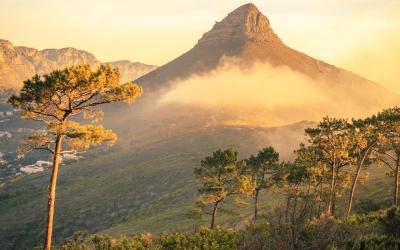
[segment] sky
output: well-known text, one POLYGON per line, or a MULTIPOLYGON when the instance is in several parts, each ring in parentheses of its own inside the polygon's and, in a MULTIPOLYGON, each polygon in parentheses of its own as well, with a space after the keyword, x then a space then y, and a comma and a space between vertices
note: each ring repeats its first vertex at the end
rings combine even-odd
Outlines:
MULTIPOLYGON (((144 1, 134 0, 70 0, 66 1, 56 0, 0 0, 0 38, 9 40, 15 45, 32 47, 40 49, 50 48, 74 47, 92 52, 99 60, 106 62, 124 59, 157 65, 161 65, 173 59, 193 47, 202 34, 211 29, 214 23, 220 20, 233 10, 249 1, 231 0, 148 0, 144 1)), ((254 0, 253 2, 270 20, 272 27, 285 43, 295 49, 338 66, 346 68, 380 83, 391 90, 400 93, 400 84, 396 84, 400 77, 397 67, 400 56, 400 0, 254 0)))

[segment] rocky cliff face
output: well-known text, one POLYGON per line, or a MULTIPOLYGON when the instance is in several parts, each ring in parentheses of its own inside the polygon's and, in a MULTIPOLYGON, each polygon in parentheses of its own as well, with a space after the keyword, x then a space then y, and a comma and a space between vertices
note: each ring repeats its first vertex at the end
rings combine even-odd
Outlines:
MULTIPOLYGON (((61 69, 70 66, 81 64, 88 64, 94 66, 101 64, 94 55, 88 52, 74 48, 52 49, 39 50, 21 46, 15 46, 9 41, 0 39, 0 88, 14 88, 16 89, 22 86, 23 81, 31 77, 35 74, 42 74, 50 72, 57 69, 61 69)), ((135 63, 128 61, 117 61, 110 64, 120 69, 121 75, 121 82, 131 81, 147 73, 156 68, 154 65, 148 65, 136 62, 135 63)))
POLYGON ((4 40, 0 40, 0 88, 14 88, 19 85, 22 85, 22 81, 26 79, 35 74, 35 68, 24 56, 20 54, 12 44, 8 41, 4 40))
POLYGON ((203 37, 199 40, 198 44, 201 44, 211 42, 217 42, 235 40, 242 40, 243 42, 250 41, 255 42, 278 43, 282 43, 278 36, 274 32, 270 26, 270 23, 267 17, 260 12, 254 4, 247 4, 238 8, 232 12, 220 22, 217 22, 211 30, 203 35, 203 37))

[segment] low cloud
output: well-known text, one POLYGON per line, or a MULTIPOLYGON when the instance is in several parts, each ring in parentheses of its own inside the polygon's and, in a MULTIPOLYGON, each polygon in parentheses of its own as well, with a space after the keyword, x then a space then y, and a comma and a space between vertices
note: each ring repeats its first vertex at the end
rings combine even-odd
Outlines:
POLYGON ((368 102, 372 100, 380 102, 380 98, 374 85, 369 86, 365 85, 361 90, 359 85, 347 84, 346 80, 339 84, 332 82, 326 82, 318 81, 298 72, 293 71, 286 67, 276 67, 263 63, 256 63, 251 67, 242 68, 241 63, 233 59, 226 59, 217 69, 204 76, 194 76, 186 80, 182 80, 175 84, 175 88, 168 92, 161 98, 160 103, 164 105, 171 104, 177 104, 197 108, 208 109, 211 114, 215 115, 220 122, 226 125, 267 126, 274 126, 292 123, 304 120, 317 121, 326 115, 345 118, 368 116, 380 110, 385 104, 368 102))
POLYGON ((267 108, 271 109, 291 106, 304 105, 310 106, 321 102, 323 98, 319 90, 315 87, 310 78, 302 74, 296 73, 285 67, 274 68, 268 64, 256 63, 253 67, 243 69, 236 64, 229 61, 222 64, 224 65, 204 76, 195 76, 187 80, 182 81, 176 85, 177 87, 163 96, 161 103, 172 102, 207 107, 230 107, 257 108, 267 108))

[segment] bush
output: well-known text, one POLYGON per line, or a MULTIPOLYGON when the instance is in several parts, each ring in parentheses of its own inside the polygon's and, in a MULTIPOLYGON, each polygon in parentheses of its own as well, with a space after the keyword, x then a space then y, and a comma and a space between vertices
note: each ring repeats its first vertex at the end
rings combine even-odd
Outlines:
POLYGON ((243 232, 243 240, 240 249, 253 250, 262 250, 271 249, 271 245, 269 231, 269 224, 267 223, 258 223, 260 224, 253 225, 253 224, 248 226, 243 232))
POLYGON ((367 235, 363 237, 355 242, 349 244, 348 248, 354 250, 396 250, 400 249, 400 238, 396 238, 392 236, 382 235, 377 235, 371 234, 373 235, 367 235))
POLYGON ((390 200, 378 201, 371 199, 362 199, 357 203, 356 203, 354 207, 354 211, 359 214, 365 214, 383 209, 384 208, 386 208, 390 206, 391 202, 390 200))
POLYGON ((152 249, 153 244, 150 235, 134 235, 129 238, 125 236, 121 236, 120 238, 113 240, 109 236, 94 234, 95 235, 90 235, 86 232, 81 231, 76 233, 70 238, 66 240, 64 244, 59 247, 60 250, 141 250, 152 249))
POLYGON ((386 211, 385 215, 380 217, 379 221, 382 224, 386 234, 394 236, 400 237, 400 207, 392 207, 386 211))
POLYGON ((213 230, 206 228, 200 228, 199 231, 192 233, 179 233, 167 234, 161 235, 160 240, 160 249, 170 250, 183 249, 193 249, 216 250, 231 250, 238 249, 238 247, 242 241, 241 235, 236 231, 232 229, 223 229, 219 227, 213 230))
POLYGON ((154 244, 151 235, 134 235, 131 237, 122 236, 117 239, 113 240, 108 236, 93 234, 95 235, 90 235, 86 232, 79 232, 70 238, 66 240, 64 244, 59 247, 60 250, 143 250, 184 250, 188 249, 217 250, 233 250, 238 248, 242 241, 241 235, 233 229, 223 229, 219 227, 213 230, 206 228, 200 228, 199 231, 193 232, 181 232, 165 234, 161 235, 159 240, 154 244))
POLYGON ((109 236, 99 235, 90 235, 86 232, 78 232, 57 249, 64 250, 180 250, 236 250, 299 249, 380 249, 400 249, 400 207, 393 207, 386 210, 381 210, 363 215, 354 215, 346 220, 335 219, 331 217, 317 219, 286 222, 273 221, 269 223, 261 221, 255 225, 249 225, 245 230, 225 229, 218 227, 214 229, 202 228, 193 232, 178 232, 161 234, 159 239, 153 240, 150 234, 134 235, 130 237, 123 236, 113 240, 109 236))

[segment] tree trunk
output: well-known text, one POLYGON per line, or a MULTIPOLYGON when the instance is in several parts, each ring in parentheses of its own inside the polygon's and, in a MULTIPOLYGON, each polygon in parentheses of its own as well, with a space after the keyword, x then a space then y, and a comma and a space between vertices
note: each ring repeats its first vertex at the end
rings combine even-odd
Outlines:
POLYGON ((295 225, 296 214, 297 210, 297 194, 294 198, 293 211, 291 217, 292 226, 293 225, 295 225))
POLYGON ((285 223, 289 222, 288 221, 288 217, 290 205, 290 196, 288 193, 286 205, 285 218, 285 223))
MULTIPOLYGON (((310 209, 308 205, 309 204, 310 198, 310 185, 307 192, 307 195, 305 199, 303 207, 300 212, 299 214, 299 218, 303 218, 307 217, 307 210, 310 213, 312 213, 312 205, 310 209)), ((303 199, 304 201, 304 198, 303 199)))
POLYGON ((317 218, 319 219, 321 215, 321 203, 323 202, 319 201, 318 206, 317 214, 317 218))
POLYGON ((318 203, 317 218, 319 219, 321 215, 322 198, 322 194, 323 184, 321 184, 320 190, 318 194, 318 200, 319 198, 318 203))
POLYGON ((331 216, 335 217, 333 216, 335 216, 336 206, 336 190, 334 189, 333 197, 332 201, 331 212, 331 216))
POLYGON ((328 202, 326 212, 327 216, 331 216, 332 212, 332 206, 334 195, 334 191, 336 178, 335 171, 335 166, 332 166, 331 171, 331 178, 330 189, 328 202))
POLYGON ((257 219, 258 209, 258 199, 259 191, 261 190, 257 189, 256 189, 255 193, 255 197, 253 198, 255 198, 254 209, 254 223, 255 223, 257 219))
POLYGON ((291 217, 291 221, 292 237, 292 241, 293 249, 298 249, 297 244, 298 246, 298 233, 297 229, 298 227, 296 217, 297 199, 297 193, 294 197, 293 210, 291 217))
POLYGON ((314 207, 315 203, 313 202, 312 201, 309 213, 309 219, 310 221, 313 217, 314 207))
POLYGON ((399 190, 400 166, 400 155, 397 155, 395 171, 395 177, 394 190, 393 205, 397 206, 398 204, 398 196, 399 190))
POLYGON ((366 158, 370 151, 371 145, 370 147, 366 149, 361 158, 357 167, 357 170, 354 178, 352 184, 350 192, 349 199, 346 212, 346 218, 348 218, 351 212, 353 200, 355 192, 356 187, 361 170, 364 164, 366 158))
POLYGON ((217 201, 214 205, 212 213, 212 215, 210 229, 214 229, 215 227, 215 218, 217 211, 218 206, 220 201, 217 201))
POLYGON ((48 188, 48 206, 47 225, 46 229, 44 249, 46 250, 50 250, 51 248, 52 236, 53 225, 54 213, 55 197, 56 191, 56 187, 60 157, 61 147, 62 136, 61 135, 57 135, 55 146, 53 161, 52 172, 49 185, 48 188))

